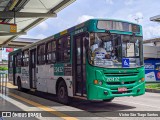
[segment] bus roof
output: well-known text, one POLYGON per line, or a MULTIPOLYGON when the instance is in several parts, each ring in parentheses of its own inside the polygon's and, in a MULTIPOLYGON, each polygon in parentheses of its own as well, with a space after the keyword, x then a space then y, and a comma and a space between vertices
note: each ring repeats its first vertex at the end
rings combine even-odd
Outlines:
POLYGON ((74 26, 63 31, 51 36, 39 41, 34 43, 30 45, 25 46, 23 49, 24 50, 29 48, 32 47, 37 46, 35 45, 40 44, 44 42, 50 41, 52 39, 60 37, 67 34, 68 33, 72 32, 81 28, 85 26, 89 23, 91 22, 95 22, 99 20, 103 20, 106 21, 104 20, 109 21, 107 20, 111 21, 115 21, 124 22, 137 25, 141 26, 141 25, 127 21, 121 20, 112 19, 108 19, 96 18, 98 19, 94 18, 96 19, 90 19, 84 22, 74 26))

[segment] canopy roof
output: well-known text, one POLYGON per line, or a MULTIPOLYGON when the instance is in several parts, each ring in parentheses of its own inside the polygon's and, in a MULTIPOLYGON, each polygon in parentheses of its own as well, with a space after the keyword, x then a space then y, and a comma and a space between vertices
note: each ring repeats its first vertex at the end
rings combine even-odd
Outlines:
MULTIPOLYGON (((0 21, 3 25, 3 23, 8 24, 13 23, 17 24, 17 32, 15 33, 8 33, 0 32, 0 47, 19 47, 21 43, 25 41, 25 43, 26 43, 26 40, 24 39, 19 39, 20 40, 19 44, 17 41, 13 43, 12 41, 14 40, 20 35, 26 34, 27 31, 31 29, 35 26, 39 24, 45 20, 50 17, 56 17, 58 12, 69 5, 75 1, 76 0, 0 0, 0 21)), ((28 42, 30 43, 34 42, 32 38, 32 42, 28 42)), ((22 45, 22 46, 25 45, 27 44, 23 44, 22 45)))

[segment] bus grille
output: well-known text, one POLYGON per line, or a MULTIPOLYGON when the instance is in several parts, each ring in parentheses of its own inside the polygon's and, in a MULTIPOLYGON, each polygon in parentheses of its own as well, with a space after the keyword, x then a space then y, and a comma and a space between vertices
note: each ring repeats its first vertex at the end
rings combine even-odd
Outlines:
MULTIPOLYGON (((109 85, 122 85, 122 83, 120 82, 105 82, 109 85)), ((133 84, 137 81, 128 81, 124 82, 125 86, 127 84, 133 84)))
POLYGON ((130 73, 104 73, 106 77, 117 76, 134 76, 138 75, 138 72, 132 72, 130 73))

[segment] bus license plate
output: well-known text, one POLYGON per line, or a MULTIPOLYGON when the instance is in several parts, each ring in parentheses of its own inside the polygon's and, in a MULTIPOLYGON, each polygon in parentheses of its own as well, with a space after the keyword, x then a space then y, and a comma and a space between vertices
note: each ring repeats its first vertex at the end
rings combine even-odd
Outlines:
POLYGON ((118 88, 118 92, 126 92, 127 90, 127 88, 123 87, 122 88, 118 88))

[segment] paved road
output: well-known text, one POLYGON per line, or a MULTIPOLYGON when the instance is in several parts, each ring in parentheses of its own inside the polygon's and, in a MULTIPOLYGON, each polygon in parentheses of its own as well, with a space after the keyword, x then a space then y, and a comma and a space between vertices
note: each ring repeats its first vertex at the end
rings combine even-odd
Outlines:
MULTIPOLYGON (((82 109, 86 111, 93 111, 92 113, 97 115, 98 116, 102 116, 103 118, 107 118, 111 120, 113 119, 120 120, 125 120, 123 119, 130 120, 140 120, 138 119, 147 120, 160 120, 160 116, 159 118, 155 117, 144 117, 146 118, 140 117, 142 118, 132 117, 127 118, 121 117, 107 117, 108 113, 110 116, 112 112, 114 114, 117 111, 123 111, 124 114, 126 110, 127 111, 130 111, 129 114, 133 113, 137 113, 135 114, 139 116, 141 115, 139 113, 142 111, 147 111, 150 113, 156 113, 150 111, 160 111, 160 93, 150 93, 146 92, 146 94, 141 96, 135 97, 123 97, 115 98, 112 102, 108 103, 100 102, 91 103, 88 101, 81 101, 72 103, 72 107, 73 106, 77 108, 82 109), (110 115, 109 113, 108 110, 109 111, 111 111, 110 115)), ((145 114, 141 114, 142 116, 146 114, 147 112, 144 112, 145 114)))
MULTIPOLYGON (((115 112, 118 111, 130 111, 130 113, 135 113, 131 111, 147 111, 150 113, 153 113, 149 111, 160 111, 160 93, 150 93, 146 92, 145 95, 140 96, 136 97, 123 97, 115 98, 112 102, 108 103, 99 102, 91 103, 87 101, 76 102, 72 103, 72 107, 73 105, 74 107, 88 111, 94 111, 93 114, 96 114, 98 116, 102 116, 109 119, 124 120, 124 119, 128 120, 142 119, 147 120, 145 119, 152 120, 160 120, 160 116, 159 118, 154 117, 150 118, 149 117, 145 118, 140 118, 132 117, 126 118, 118 117, 120 118, 114 117, 107 117, 108 110, 109 111, 115 112), (101 112, 98 112, 99 111, 101 112)), ((138 112, 136 112, 137 115, 138 112)))
MULTIPOLYGON (((160 118, 154 117, 155 118, 151 117, 143 118, 144 117, 139 118, 135 117, 125 117, 127 118, 121 117, 107 117, 108 114, 112 116, 114 116, 114 113, 118 111, 131 111, 128 113, 134 113, 135 110, 136 114, 140 116, 138 111, 148 111, 149 113, 153 113, 149 111, 160 111, 160 93, 150 93, 146 92, 145 95, 134 97, 122 97, 116 98, 111 102, 110 103, 104 102, 92 102, 84 100, 76 99, 72 100, 72 103, 69 105, 75 108, 77 108, 81 110, 87 111, 93 114, 93 116, 95 116, 105 118, 112 120, 112 119, 125 120, 123 119, 129 120, 127 119, 132 120, 132 119, 134 120, 138 119, 147 120, 145 119, 152 120, 160 120, 160 118), (110 110, 110 114, 109 112, 110 110)), ((53 101, 56 101, 55 97, 47 96, 44 97, 43 95, 41 96, 40 94, 40 96, 53 101)), ((85 112, 79 113, 80 116, 85 116, 88 114, 82 114, 85 112)), ((118 114, 117 112, 116 116, 118 114)), ((143 112, 146 113, 148 112, 143 112)), ((160 113, 159 114, 160 116, 160 113)))
MULTIPOLYGON (((14 110, 12 109, 19 111, 43 111, 48 112, 54 116, 59 116, 61 117, 56 117, 53 119, 64 119, 62 114, 66 114, 72 118, 72 120, 80 119, 85 120, 114 120, 159 120, 160 118, 154 117, 150 117, 145 118, 141 117, 142 118, 132 117, 117 117, 114 115, 121 115, 118 113, 125 113, 129 111, 132 113, 139 111, 147 111, 151 113, 150 111, 160 111, 160 93, 146 93, 145 95, 136 97, 125 97, 115 98, 112 102, 108 103, 104 102, 92 102, 84 100, 77 99, 73 99, 71 104, 70 105, 70 106, 63 105, 56 102, 56 98, 51 95, 42 94, 44 95, 39 94, 35 95, 31 95, 31 93, 26 93, 20 92, 15 89, 8 91, 7 95, 0 95, 0 101, 1 105, 0 106, 0 110, 14 110), (59 111, 59 113, 54 112, 50 112, 51 111, 59 111), (108 117, 108 115, 112 116, 114 117, 108 117), (42 97, 44 98, 39 98, 42 97)), ((53 117, 51 118, 47 118, 45 119, 51 120, 54 118, 53 117)), ((67 120, 69 120, 68 118, 64 118, 67 120)))

